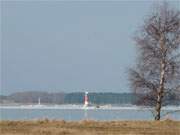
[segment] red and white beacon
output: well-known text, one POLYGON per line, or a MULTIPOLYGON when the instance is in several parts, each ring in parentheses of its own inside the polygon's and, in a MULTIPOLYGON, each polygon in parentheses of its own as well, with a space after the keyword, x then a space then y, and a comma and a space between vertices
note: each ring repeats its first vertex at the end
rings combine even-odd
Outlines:
POLYGON ((84 107, 87 107, 89 103, 88 102, 88 92, 85 92, 84 101, 84 107))

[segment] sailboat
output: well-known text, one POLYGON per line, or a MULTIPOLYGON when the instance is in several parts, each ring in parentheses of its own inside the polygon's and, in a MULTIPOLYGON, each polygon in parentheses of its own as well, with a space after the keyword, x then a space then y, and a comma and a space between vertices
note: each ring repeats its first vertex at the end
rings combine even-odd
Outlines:
POLYGON ((23 108, 28 109, 41 108, 45 106, 46 105, 42 105, 41 102, 41 100, 39 96, 38 100, 38 104, 32 105, 33 104, 29 105, 21 105, 22 110, 23 108))
POLYGON ((34 108, 39 108, 39 109, 44 107, 48 107, 46 105, 42 105, 41 102, 41 98, 39 96, 38 100, 38 104, 31 106, 34 108))

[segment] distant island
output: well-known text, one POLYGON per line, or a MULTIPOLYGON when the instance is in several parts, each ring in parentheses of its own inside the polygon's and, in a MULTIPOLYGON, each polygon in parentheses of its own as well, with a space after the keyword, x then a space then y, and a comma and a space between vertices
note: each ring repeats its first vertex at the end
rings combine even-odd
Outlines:
MULTIPOLYGON (((0 95, 0 103, 1 105, 16 104, 37 104, 39 98, 41 99, 41 103, 44 104, 83 104, 84 100, 84 92, 62 93, 64 92, 54 93, 45 92, 33 91, 29 91, 27 92, 19 92, 13 93, 9 95, 5 96, 6 95, 0 95)), ((104 92, 98 93, 93 93, 93 92, 88 94, 89 102, 96 105, 110 104, 121 105, 126 104, 139 105, 138 101, 141 95, 141 94, 136 95, 132 93, 113 93, 109 92, 103 93, 104 92)), ((180 101, 173 96, 169 95, 171 96, 166 97, 168 98, 168 105, 180 105, 180 101)))

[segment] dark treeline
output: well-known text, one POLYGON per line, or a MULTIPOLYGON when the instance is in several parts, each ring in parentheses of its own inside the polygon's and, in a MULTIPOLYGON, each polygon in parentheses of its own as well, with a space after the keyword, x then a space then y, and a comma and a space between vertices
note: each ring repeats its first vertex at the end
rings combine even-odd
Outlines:
MULTIPOLYGON (((41 99, 41 103, 44 104, 83 104, 84 98, 84 92, 66 93, 57 93, 39 92, 32 91, 28 92, 19 92, 11 94, 7 96, 0 96, 0 103, 21 103, 26 104, 30 103, 37 104, 39 98, 41 99)), ((95 105, 104 104, 138 104, 138 99, 142 96, 140 95, 135 95, 132 93, 89 93, 88 96, 90 104, 97 104, 95 105)), ((173 97, 175 96, 170 95, 167 101, 169 102, 166 104, 180 105, 180 101, 177 100, 173 97)))
MULTIPOLYGON (((133 94, 129 93, 89 93, 88 95, 89 101, 90 103, 95 104, 135 104, 137 99, 137 96, 133 94)), ((83 103, 84 97, 84 93, 80 92, 76 93, 73 93, 65 94, 65 97, 64 102, 69 104, 78 103, 83 103)))

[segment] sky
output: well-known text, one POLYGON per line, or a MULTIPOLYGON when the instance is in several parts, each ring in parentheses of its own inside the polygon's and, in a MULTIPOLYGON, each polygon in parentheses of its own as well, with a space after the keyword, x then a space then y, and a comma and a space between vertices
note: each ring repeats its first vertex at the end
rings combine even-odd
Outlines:
MULTIPOLYGON (((128 80, 128 68, 132 67, 135 63, 136 54, 135 45, 133 38, 139 28, 143 23, 144 18, 149 14, 153 7, 154 1, 98 1, 91 2, 87 1, 27 1, 1 1, 1 84, 1 94, 8 94, 19 91, 36 91, 59 92, 75 92, 79 91, 100 92, 131 92, 128 80)), ((171 1, 172 5, 176 6, 180 3, 176 1, 171 1)))

